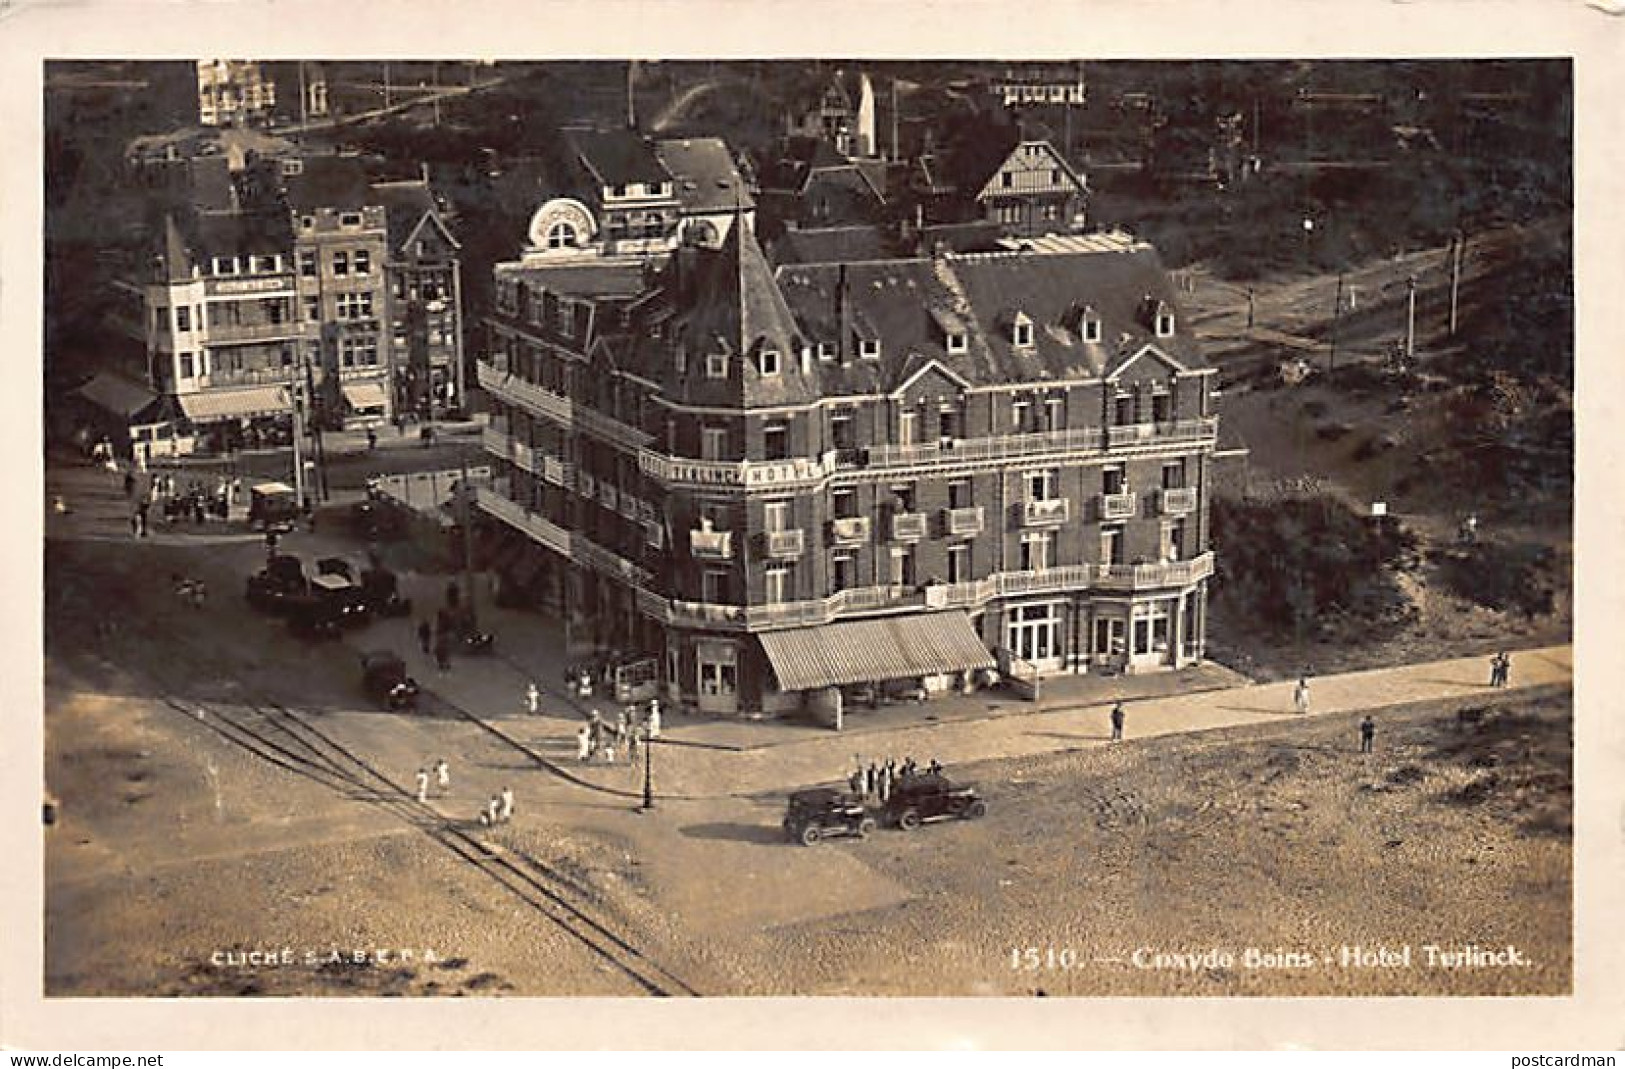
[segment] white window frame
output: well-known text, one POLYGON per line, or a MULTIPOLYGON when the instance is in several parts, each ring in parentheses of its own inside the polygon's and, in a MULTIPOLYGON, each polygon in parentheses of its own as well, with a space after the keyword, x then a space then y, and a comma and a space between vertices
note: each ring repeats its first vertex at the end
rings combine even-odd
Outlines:
POLYGON ((790 586, 790 568, 782 565, 775 565, 764 568, 764 599, 767 604, 782 604, 789 600, 790 586))
POLYGON ((1052 468, 1028 470, 1023 476, 1028 501, 1042 501, 1055 500, 1058 496, 1058 472, 1052 468))
POLYGON ((962 354, 968 350, 968 339, 966 334, 962 332, 949 332, 946 337, 946 351, 950 354, 962 354))
POLYGON ((876 339, 861 339, 859 345, 859 357, 865 359, 879 359, 881 351, 880 341, 876 339))
POLYGON ((710 379, 726 379, 728 375, 728 355, 724 353, 709 353, 706 357, 706 377, 710 379))
POLYGON ((1087 343, 1100 343, 1103 337, 1103 322, 1099 316, 1091 312, 1085 314, 1082 318, 1081 324, 1083 341, 1087 343))
POLYGON ((1034 347, 1034 341, 1035 337, 1032 320, 1024 314, 1018 313, 1013 321, 1011 340, 1014 347, 1018 349, 1029 349, 1034 347))
POLYGON ((357 275, 371 275, 371 263, 370 250, 359 249, 354 251, 353 260, 353 273, 357 275))
POLYGON ((779 375, 781 370, 781 355, 778 349, 772 348, 763 348, 759 354, 759 370, 761 375, 765 377, 771 377, 779 375))
POLYGON ((1157 337, 1164 338, 1173 336, 1175 332, 1175 318, 1172 311, 1164 309, 1157 312, 1155 324, 1155 333, 1157 337))

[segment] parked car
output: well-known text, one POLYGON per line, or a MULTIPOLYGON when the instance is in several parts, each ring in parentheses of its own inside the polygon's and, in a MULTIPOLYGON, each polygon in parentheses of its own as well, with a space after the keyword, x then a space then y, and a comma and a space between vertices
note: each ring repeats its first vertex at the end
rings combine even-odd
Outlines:
POLYGON ((280 614, 286 612, 289 599, 308 595, 310 587, 300 557, 283 554, 270 557, 266 566, 247 580, 246 596, 249 603, 258 610, 280 614))
POLYGON ((365 594, 361 587, 341 575, 329 573, 320 573, 311 580, 312 596, 331 604, 341 626, 355 627, 365 625, 371 615, 365 594))
POLYGON ((941 774, 925 773, 902 778, 893 788, 883 810, 885 820, 904 830, 913 830, 925 821, 951 817, 975 819, 986 815, 986 804, 972 785, 957 785, 941 774))
POLYGON ((361 585, 370 609, 378 616, 388 618, 410 616, 412 609, 412 600, 400 597, 398 579, 394 572, 382 567, 373 567, 362 572, 361 585))
POLYGON ((265 482, 250 487, 249 518, 251 525, 258 529, 281 533, 292 532, 300 513, 300 504, 293 488, 279 482, 265 482))
POLYGON ((407 672, 405 662, 393 651, 370 651, 362 656, 363 688, 370 698, 392 710, 415 709, 419 698, 419 685, 407 672))
POLYGON ((329 639, 338 637, 343 626, 341 610, 337 602, 314 593, 288 597, 285 601, 285 610, 291 631, 303 638, 312 639, 329 639))
POLYGON ((829 835, 847 835, 864 838, 877 827, 877 822, 860 795, 832 788, 812 788, 791 793, 782 825, 789 839, 810 846, 829 835))

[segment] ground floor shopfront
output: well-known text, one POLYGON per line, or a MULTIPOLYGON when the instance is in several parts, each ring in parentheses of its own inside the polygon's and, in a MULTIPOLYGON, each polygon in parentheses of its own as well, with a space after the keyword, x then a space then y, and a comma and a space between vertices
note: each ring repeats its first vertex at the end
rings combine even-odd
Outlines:
POLYGON ((716 605, 705 617, 681 622, 649 610, 666 604, 618 578, 583 568, 505 525, 492 561, 505 602, 555 614, 563 624, 569 657, 581 660, 603 655, 659 662, 662 692, 672 704, 715 715, 795 715, 808 712, 832 688, 903 683, 922 692, 978 685, 1006 672, 1038 678, 1066 674, 1133 674, 1170 670, 1200 663, 1205 650, 1206 578, 1183 587, 1121 593, 1091 592, 998 601, 971 610, 949 609, 842 619, 812 627, 747 630, 738 613, 716 605))

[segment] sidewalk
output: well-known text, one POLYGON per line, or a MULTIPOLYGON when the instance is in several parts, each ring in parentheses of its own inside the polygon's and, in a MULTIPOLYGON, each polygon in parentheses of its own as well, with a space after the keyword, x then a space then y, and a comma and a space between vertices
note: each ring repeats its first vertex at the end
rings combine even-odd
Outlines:
MULTIPOLYGON (((663 797, 721 798, 841 780, 859 760, 914 757, 923 764, 935 758, 949 765, 1050 753, 1109 743, 1108 709, 1115 700, 1127 703, 1127 742, 1160 735, 1294 719, 1291 681, 1254 685, 1218 665, 1196 670, 1140 677, 1072 678, 1046 681, 1043 700, 1033 704, 995 692, 940 697, 924 704, 905 704, 854 714, 845 732, 785 721, 718 720, 667 712, 655 760, 656 793, 663 797)), ((361 648, 394 648, 428 691, 480 721, 532 761, 546 761, 575 782, 632 798, 641 789, 641 767, 582 765, 575 760, 575 736, 585 710, 561 689, 565 659, 560 629, 549 620, 480 603, 481 626, 495 634, 497 655, 454 658, 452 670, 441 674, 418 647, 415 626, 444 602, 445 576, 409 576, 404 585, 416 608, 414 619, 382 620, 346 640, 361 648), (541 714, 533 717, 524 711, 525 688, 533 680, 543 694, 541 714)), ((1310 679, 1312 716, 1339 715, 1420 701, 1490 695, 1487 658, 1475 657, 1310 679)), ((1511 690, 1572 682, 1572 646, 1514 652, 1511 690)), ((613 700, 599 700, 596 705, 611 719, 617 708, 613 700)))

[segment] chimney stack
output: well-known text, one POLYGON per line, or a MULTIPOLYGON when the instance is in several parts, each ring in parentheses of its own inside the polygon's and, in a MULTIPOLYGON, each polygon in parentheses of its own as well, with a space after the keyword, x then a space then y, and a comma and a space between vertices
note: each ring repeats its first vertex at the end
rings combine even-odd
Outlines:
POLYGON ((844 366, 849 360, 851 329, 848 284, 848 266, 842 262, 838 267, 836 291, 836 317, 839 336, 837 340, 837 355, 840 364, 844 366))

